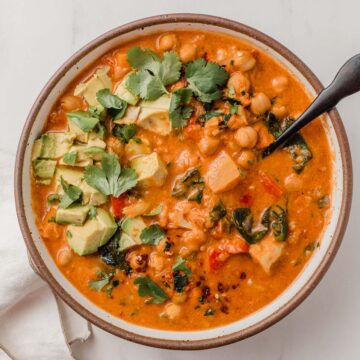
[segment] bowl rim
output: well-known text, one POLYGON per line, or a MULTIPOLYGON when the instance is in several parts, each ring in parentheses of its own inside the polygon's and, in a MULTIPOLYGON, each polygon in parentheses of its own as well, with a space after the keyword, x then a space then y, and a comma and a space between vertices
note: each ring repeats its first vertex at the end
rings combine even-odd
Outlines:
POLYGON ((350 212, 352 196, 352 165, 349 144, 342 121, 336 109, 332 109, 328 114, 334 128, 339 145, 343 170, 343 193, 337 225, 327 252, 314 272, 298 293, 279 309, 257 323, 249 327, 224 336, 200 340, 168 340, 149 337, 127 331, 109 323, 93 314, 81 305, 68 293, 59 284, 46 266, 35 245, 25 214, 23 194, 23 165, 29 137, 33 124, 44 101, 54 86, 76 62, 93 50, 104 43, 114 38, 132 31, 156 25, 162 25, 174 23, 190 23, 196 25, 211 25, 243 34, 262 43, 271 48, 292 64, 318 93, 323 89, 323 85, 315 75, 299 58, 283 45, 267 35, 251 27, 235 21, 216 16, 192 13, 176 13, 153 16, 140 19, 115 28, 94 39, 81 48, 62 65, 44 86, 34 103, 27 117, 19 142, 16 156, 14 186, 17 216, 24 239, 32 261, 43 279, 48 283, 52 290, 76 312, 103 330, 127 340, 144 345, 167 349, 184 350, 196 350, 213 348, 233 343, 256 334, 264 330, 280 320, 297 307, 313 290, 323 277, 333 260, 340 246, 344 235, 350 212))

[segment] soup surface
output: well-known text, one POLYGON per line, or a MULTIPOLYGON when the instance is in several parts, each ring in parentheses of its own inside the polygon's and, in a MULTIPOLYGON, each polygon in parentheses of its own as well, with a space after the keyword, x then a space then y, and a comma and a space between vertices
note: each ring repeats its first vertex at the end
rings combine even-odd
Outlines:
POLYGON ((310 99, 303 87, 289 71, 263 51, 236 38, 217 33, 180 30, 141 37, 110 51, 90 66, 66 89, 49 114, 43 133, 34 143, 32 158, 32 203, 41 237, 61 271, 78 290, 93 302, 110 313, 127 321, 148 327, 176 330, 200 330, 222 325, 241 319, 274 300, 297 276, 310 256, 320 245, 320 239, 329 217, 332 171, 331 154, 321 119, 314 121, 284 147, 265 159, 261 158, 261 150, 272 142, 309 105, 310 99))

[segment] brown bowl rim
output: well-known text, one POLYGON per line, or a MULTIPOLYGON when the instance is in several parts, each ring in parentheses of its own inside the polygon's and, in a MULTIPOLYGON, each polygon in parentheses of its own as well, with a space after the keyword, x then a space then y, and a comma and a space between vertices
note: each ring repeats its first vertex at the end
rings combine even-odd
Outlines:
POLYGON ((30 132, 38 112, 49 93, 58 81, 65 75, 67 71, 85 55, 108 40, 131 31, 157 25, 173 23, 184 23, 213 25, 240 33, 259 41, 283 56, 288 61, 304 76, 318 93, 324 87, 314 74, 300 59, 284 46, 269 36, 244 24, 231 20, 215 16, 200 14, 180 13, 178 14, 168 14, 149 17, 123 25, 109 31, 93 40, 79 50, 62 65, 46 84, 31 108, 21 135, 17 152, 15 170, 15 200, 18 219, 23 237, 33 262, 45 280, 57 295, 79 314, 100 328, 116 336, 141 344, 165 349, 188 350, 196 350, 213 348, 233 343, 259 333, 283 318, 298 306, 312 291, 322 278, 336 255, 344 235, 350 211, 352 195, 352 165, 349 144, 342 121, 336 109, 330 111, 329 116, 333 125, 339 144, 343 166, 343 195, 338 223, 327 253, 306 284, 285 304, 278 310, 259 322, 249 327, 231 334, 203 340, 170 340, 153 338, 126 331, 96 316, 79 304, 71 295, 67 293, 55 279, 43 261, 35 245, 25 214, 22 187, 22 178, 24 157, 30 132))

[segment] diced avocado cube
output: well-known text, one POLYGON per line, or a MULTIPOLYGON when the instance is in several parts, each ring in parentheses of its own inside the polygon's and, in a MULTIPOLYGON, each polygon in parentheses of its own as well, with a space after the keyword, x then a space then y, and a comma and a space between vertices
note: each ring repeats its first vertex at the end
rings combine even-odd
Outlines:
POLYGON ((106 148, 106 144, 103 140, 98 137, 92 136, 93 135, 92 133, 88 141, 88 146, 91 147, 97 147, 103 149, 105 149, 106 148))
POLYGON ((144 228, 146 228, 146 224, 145 223, 142 219, 141 217, 137 217, 133 218, 126 217, 122 222, 121 224, 121 228, 124 233, 131 237, 136 244, 141 244, 142 242, 140 238, 141 233, 144 228))
POLYGON ((98 248, 101 241, 103 235, 103 231, 100 227, 98 221, 95 219, 90 219, 82 226, 69 225, 67 229, 67 240, 69 245, 74 251, 76 253, 81 256, 91 254, 96 252, 98 248))
POLYGON ((112 215, 107 211, 103 209, 99 208, 98 207, 96 218, 99 223, 100 226, 103 230, 103 232, 101 240, 99 246, 101 246, 108 242, 111 237, 113 236, 116 231, 118 226, 117 225, 112 215))
POLYGON ((83 178, 83 170, 71 169, 64 167, 58 167, 56 171, 56 179, 59 186, 61 187, 60 183, 61 179, 61 177, 68 183, 72 185, 79 186, 83 178))
POLYGON ((41 139, 37 139, 37 141, 36 139, 33 145, 32 152, 32 154, 31 159, 34 160, 40 158, 41 155, 42 141, 41 139))
POLYGON ((87 220, 83 226, 69 225, 67 229, 67 239, 70 246, 78 255, 88 255, 96 252, 98 248, 106 243, 116 231, 117 226, 111 214, 105 210, 101 209, 97 209, 97 214, 95 218, 87 220))
POLYGON ((70 165, 82 167, 88 166, 93 164, 93 160, 97 161, 101 161, 102 158, 105 152, 106 151, 102 148, 96 146, 80 145, 74 145, 70 148, 69 152, 76 153, 76 162, 73 164, 69 164, 64 161, 64 157, 60 162, 60 165, 70 165))
POLYGON ((70 148, 73 142, 74 138, 73 134, 67 133, 61 133, 49 132, 41 135, 41 143, 42 141, 40 156, 42 158, 53 159, 57 159, 63 156, 70 148))
POLYGON ((91 106, 96 106, 100 104, 97 99, 96 94, 99 90, 107 88, 111 89, 112 85, 111 78, 107 74, 109 70, 109 67, 102 67, 97 69, 95 73, 87 82, 81 83, 75 88, 74 93, 75 96, 83 96, 87 103, 91 106))
POLYGON ((32 161, 33 169, 33 170, 36 177, 42 179, 50 179, 54 175, 56 168, 56 161, 54 160, 36 159, 32 161))
POLYGON ((89 207, 87 206, 78 206, 74 207, 71 207, 66 209, 58 208, 55 217, 56 223, 63 224, 83 225, 87 217, 89 211, 89 207))
POLYGON ((119 119, 114 120, 114 123, 121 124, 127 124, 127 125, 136 123, 137 120, 141 109, 139 106, 129 106, 127 109, 124 117, 119 119))
POLYGON ((128 76, 132 73, 129 73, 128 75, 124 77, 124 78, 116 88, 114 94, 120 98, 121 99, 132 105, 136 105, 139 100, 139 98, 138 96, 131 93, 127 88, 125 84, 127 80, 128 76))
POLYGON ((133 238, 124 232, 122 232, 119 242, 119 251, 124 251, 134 246, 139 245, 139 243, 133 238))
POLYGON ((89 185, 83 180, 80 185, 79 188, 83 191, 82 200, 83 204, 87 204, 95 206, 98 206, 107 202, 107 196, 97 190, 89 185))
POLYGON ((163 110, 169 112, 170 104, 171 100, 171 96, 166 94, 153 101, 145 100, 144 100, 138 105, 142 108, 147 108, 158 109, 163 110))
POLYGON ((130 161, 131 167, 136 171, 138 178, 138 184, 145 187, 154 186, 158 187, 163 185, 167 176, 167 170, 165 165, 162 161, 157 153, 153 152, 152 154, 140 156, 130 161))
POLYGON ((138 126, 147 130, 163 136, 168 135, 171 131, 170 123, 169 118, 169 112, 165 110, 161 109, 153 108, 142 108, 139 115, 138 119, 136 123, 138 126))
POLYGON ((68 122, 69 132, 74 135, 76 140, 81 141, 79 142, 87 143, 89 139, 89 133, 82 130, 76 125, 71 121, 69 119, 68 122))
POLYGON ((147 140, 141 140, 141 144, 132 139, 130 139, 128 143, 128 144, 125 145, 125 153, 128 158, 132 158, 139 155, 144 155, 149 154, 151 153, 151 149, 147 140))

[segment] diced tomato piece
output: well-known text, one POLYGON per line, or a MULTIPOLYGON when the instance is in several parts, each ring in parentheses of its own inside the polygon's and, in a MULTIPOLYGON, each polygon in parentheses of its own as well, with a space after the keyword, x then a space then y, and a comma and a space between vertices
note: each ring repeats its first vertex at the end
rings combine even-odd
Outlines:
POLYGON ((121 195, 118 197, 111 196, 111 203, 112 211, 113 215, 117 218, 121 218, 123 215, 123 210, 125 203, 126 196, 125 195, 121 195))
POLYGON ((254 196, 252 194, 248 193, 249 194, 246 194, 240 197, 240 203, 247 207, 251 207, 254 201, 254 196))
POLYGON ((187 136, 188 137, 196 141, 197 141, 200 139, 201 135, 201 126, 200 124, 190 123, 189 125, 184 128, 184 132, 187 136))
POLYGON ((273 195, 278 198, 283 194, 283 189, 279 186, 268 176, 264 174, 260 174, 260 181, 263 186, 267 192, 273 195))
POLYGON ((219 250, 213 249, 211 249, 209 253, 209 264, 210 268, 212 271, 216 271, 217 270, 223 266, 224 262, 221 258, 224 252, 219 250))

